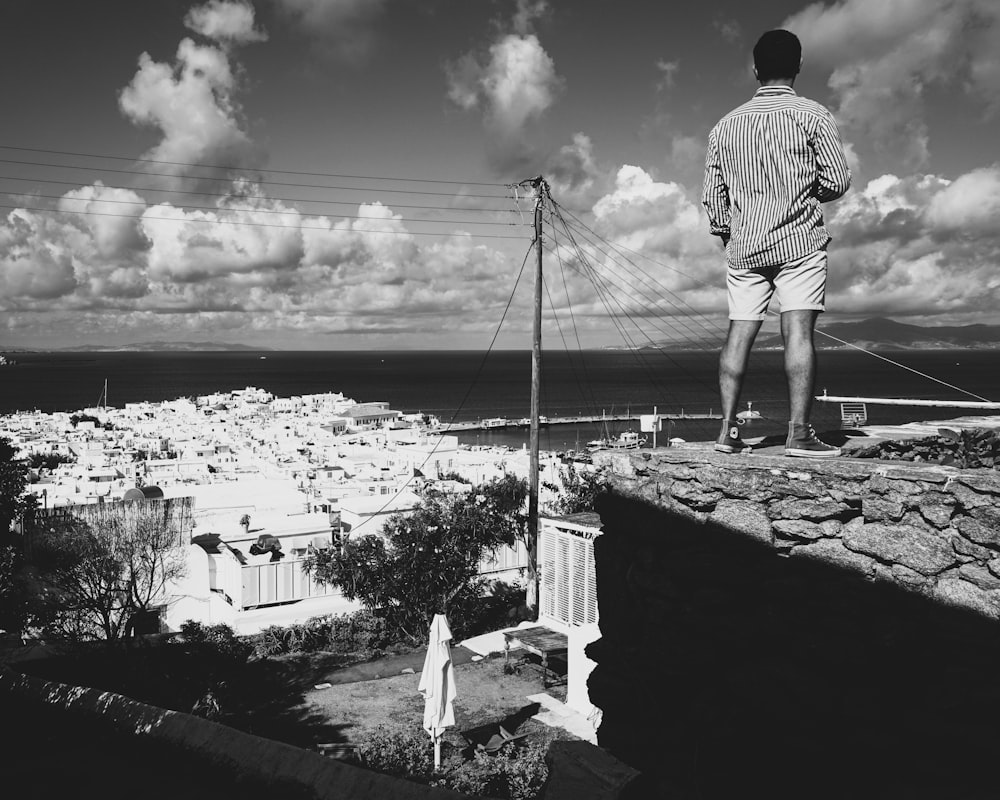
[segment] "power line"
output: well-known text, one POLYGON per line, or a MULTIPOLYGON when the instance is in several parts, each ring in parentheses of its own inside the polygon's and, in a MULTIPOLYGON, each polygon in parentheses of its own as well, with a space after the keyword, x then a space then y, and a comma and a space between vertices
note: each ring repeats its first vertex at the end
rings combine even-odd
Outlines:
MULTIPOLYGON (((218 224, 273 228, 282 228, 290 230, 319 230, 333 233, 413 235, 438 236, 446 235, 439 232, 358 229, 345 230, 341 231, 321 226, 291 225, 233 220, 194 220, 169 217, 159 217, 143 216, 142 220, 151 220, 191 224, 218 224)), ((135 215, 90 211, 66 211, 19 205, 0 204, 0 208, 15 210, 19 209, 49 213, 78 214, 90 216, 99 216, 138 219, 135 215)), ((523 240, 523 236, 492 234, 476 234, 476 238, 523 240)))
MULTIPOLYGON (((522 227, 525 223, 511 222, 481 221, 467 220, 451 220, 397 217, 394 221, 425 223, 468 225, 488 225, 514 227, 522 227)), ((283 211, 250 207, 240 207, 192 206, 188 205, 181 207, 185 210, 198 210, 218 212, 225 211, 270 214, 300 214, 299 209, 291 209, 283 211)), ((41 194, 36 194, 32 197, 73 202, 89 202, 147 206, 145 201, 136 201, 102 198, 78 198, 41 194)), ((378 219, 353 215, 327 213, 322 216, 346 219, 378 219)), ((85 213, 64 209, 57 209, 65 213, 85 213)))
MULTIPOLYGON (((34 148, 0 144, 0 149, 57 155, 146 163, 235 171, 247 168, 232 165, 228 166, 132 157, 34 148)), ((470 185, 503 187, 508 184, 492 182, 445 180, 439 179, 386 176, 359 175, 290 170, 270 168, 252 168, 256 172, 276 173, 292 175, 369 180, 383 180, 403 182, 433 183, 455 185, 470 185)))
MULTIPOLYGON (((353 186, 349 187, 264 180, 250 180, 256 185, 281 186, 318 189, 360 191, 452 197, 457 196, 480 199, 509 199, 512 195, 482 194, 459 194, 455 192, 424 191, 373 187, 353 186)), ((0 163, 36 166, 60 169, 71 169, 92 172, 109 172, 119 174, 142 175, 179 180, 191 180, 221 182, 232 182, 233 178, 191 175, 173 175, 168 173, 118 169, 107 167, 94 167, 66 164, 56 164, 8 159, 0 159, 0 163)))
MULTIPOLYGON (((454 423, 464 407, 481 376, 487 360, 495 344, 510 309, 529 256, 534 246, 533 240, 526 251, 510 295, 490 343, 468 388, 449 422, 449 426, 454 423)), ((411 475, 403 484, 370 519, 376 518, 392 504, 413 481, 415 475, 411 475)), ((420 472, 437 450, 444 438, 442 434, 438 436, 434 446, 421 463, 420 472)), ((368 520, 363 520, 352 532, 357 530, 368 520)))
MULTIPOLYGON (((110 186, 106 188, 125 188, 129 191, 147 191, 160 194, 209 197, 224 199, 232 196, 231 192, 203 192, 191 190, 169 189, 142 186, 124 187, 110 186)), ((478 208, 455 206, 435 206, 392 203, 393 208, 452 211, 456 212, 509 213, 517 213, 517 209, 505 208, 478 208)), ((268 199, 278 202, 305 203, 328 205, 345 205, 356 206, 366 201, 342 201, 305 198, 268 196, 268 199)), ((73 181, 4 175, 0 175, 0 180, 7 180, 73 186, 80 186, 80 181, 73 181)), ((14 191, 6 194, 16 194, 14 191)))

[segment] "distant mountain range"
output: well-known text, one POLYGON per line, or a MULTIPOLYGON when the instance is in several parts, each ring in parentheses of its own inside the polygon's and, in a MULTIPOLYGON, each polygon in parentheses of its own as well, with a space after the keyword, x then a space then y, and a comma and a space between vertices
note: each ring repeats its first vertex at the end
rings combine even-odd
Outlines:
POLYGON ((153 341, 149 342, 133 343, 123 345, 81 345, 73 347, 59 348, 59 352, 148 352, 163 351, 184 352, 207 351, 214 352, 237 351, 272 351, 273 348, 226 343, 210 342, 182 342, 153 341))
MULTIPOLYGON (((856 322, 824 324, 821 318, 815 341, 818 349, 841 349, 848 347, 838 339, 865 350, 933 349, 1000 349, 1000 325, 977 324, 962 326, 921 326, 902 323, 886 318, 878 317, 856 322)), ((707 347, 720 348, 724 337, 724 331, 719 331, 718 335, 710 335, 697 340, 656 342, 655 349, 703 349, 707 347)), ((782 346, 781 333, 767 333, 759 335, 756 346, 761 349, 776 349, 782 346)), ((652 349, 655 345, 648 345, 639 349, 652 349)))

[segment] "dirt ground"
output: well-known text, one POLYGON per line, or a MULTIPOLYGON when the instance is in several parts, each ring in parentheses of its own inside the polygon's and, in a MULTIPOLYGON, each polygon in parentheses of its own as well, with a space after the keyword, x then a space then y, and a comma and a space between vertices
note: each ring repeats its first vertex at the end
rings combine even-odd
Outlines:
MULTIPOLYGON (((445 741, 459 748, 465 745, 461 731, 513 717, 518 733, 529 732, 539 737, 576 738, 567 732, 552 728, 529 718, 533 712, 527 696, 543 692, 542 678, 538 669, 529 665, 522 667, 519 673, 505 675, 503 657, 493 657, 476 662, 458 665, 455 669, 456 697, 454 704, 456 725, 445 734, 445 741)), ((421 731, 424 703, 418 689, 420 673, 339 685, 307 692, 304 698, 311 714, 324 717, 338 728, 345 741, 355 742, 381 725, 421 731)), ((560 701, 565 701, 565 683, 543 690, 560 701)))

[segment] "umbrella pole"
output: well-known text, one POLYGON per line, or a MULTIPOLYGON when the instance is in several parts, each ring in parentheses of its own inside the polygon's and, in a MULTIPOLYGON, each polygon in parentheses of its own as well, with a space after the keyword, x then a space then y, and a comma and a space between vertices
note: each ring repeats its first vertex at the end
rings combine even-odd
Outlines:
POLYGON ((441 762, 441 748, 440 733, 434 737, 434 769, 439 771, 441 762))

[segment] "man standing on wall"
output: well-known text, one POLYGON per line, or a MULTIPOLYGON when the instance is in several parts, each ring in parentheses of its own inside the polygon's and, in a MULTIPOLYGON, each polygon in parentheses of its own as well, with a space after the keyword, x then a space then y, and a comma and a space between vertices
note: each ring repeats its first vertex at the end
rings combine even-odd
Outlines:
POLYGON ((810 423, 816 362, 813 335, 818 314, 824 310, 829 234, 824 226, 820 204, 838 199, 849 189, 851 177, 836 123, 827 108, 797 95, 792 87, 803 62, 798 38, 786 30, 772 30, 762 35, 753 50, 755 74, 760 85, 753 98, 724 116, 710 133, 705 166, 703 203, 708 212, 711 233, 720 237, 726 252, 730 327, 720 358, 720 391, 724 421, 715 449, 728 454, 747 450, 740 436, 736 411, 752 345, 763 321, 772 295, 778 296, 790 409, 785 454, 789 456, 838 457, 841 450, 818 439, 810 423))

